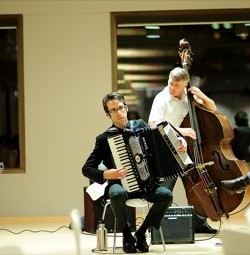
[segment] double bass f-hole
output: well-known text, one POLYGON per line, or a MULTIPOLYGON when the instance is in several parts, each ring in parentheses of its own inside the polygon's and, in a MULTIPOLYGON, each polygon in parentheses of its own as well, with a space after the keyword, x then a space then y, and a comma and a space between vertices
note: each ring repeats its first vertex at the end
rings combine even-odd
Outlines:
POLYGON ((220 155, 217 151, 213 151, 212 155, 215 156, 217 156, 220 167, 225 171, 229 169, 229 164, 227 164, 224 166, 223 167, 222 161, 220 155))

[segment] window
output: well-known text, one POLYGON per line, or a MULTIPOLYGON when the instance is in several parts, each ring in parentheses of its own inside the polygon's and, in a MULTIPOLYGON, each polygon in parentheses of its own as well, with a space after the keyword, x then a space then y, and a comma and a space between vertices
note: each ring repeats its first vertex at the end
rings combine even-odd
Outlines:
POLYGON ((145 121, 147 121, 152 102, 156 94, 163 89, 167 83, 169 71, 180 63, 180 58, 178 54, 179 41, 185 37, 190 43, 194 56, 190 73, 192 79, 191 83, 196 86, 200 84, 202 90, 216 101, 220 112, 224 112, 229 116, 239 109, 249 111, 250 85, 248 79, 250 72, 250 9, 204 10, 168 11, 111 13, 112 35, 112 49, 113 59, 112 63, 113 73, 113 90, 117 90, 124 94, 130 110, 136 110, 145 121))
POLYGON ((24 95, 23 62, 23 32, 22 15, 0 15, 0 162, 4 162, 5 168, 4 173, 16 173, 25 172, 25 154, 24 119, 24 95))

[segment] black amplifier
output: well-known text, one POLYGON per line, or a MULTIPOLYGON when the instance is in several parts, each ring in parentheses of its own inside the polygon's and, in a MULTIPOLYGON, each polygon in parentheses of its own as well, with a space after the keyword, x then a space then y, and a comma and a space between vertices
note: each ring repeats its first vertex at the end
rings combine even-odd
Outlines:
MULTIPOLYGON (((165 243, 194 243, 194 223, 193 210, 193 206, 172 206, 174 207, 169 207, 166 211, 161 224, 162 229, 164 237, 165 243)), ((159 231, 152 227, 151 232, 151 243, 154 244, 158 244, 162 243, 162 241, 160 236, 159 231)))

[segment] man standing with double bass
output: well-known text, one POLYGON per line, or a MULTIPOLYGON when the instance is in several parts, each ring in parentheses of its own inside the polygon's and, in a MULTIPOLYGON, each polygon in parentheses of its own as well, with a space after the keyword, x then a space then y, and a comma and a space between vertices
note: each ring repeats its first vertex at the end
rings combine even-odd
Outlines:
MULTIPOLYGON (((188 83, 190 79, 188 72, 182 68, 176 67, 171 71, 169 75, 168 84, 161 92, 157 94, 153 102, 150 113, 148 122, 150 126, 154 126, 163 121, 167 121, 177 128, 178 131, 184 136, 196 139, 196 132, 191 128, 182 128, 180 127, 185 117, 188 113, 187 87, 188 83)), ((194 97, 196 101, 206 107, 209 110, 214 111, 218 110, 213 100, 206 96, 199 88, 195 87, 188 88, 188 90, 194 97)), ((208 225, 206 218, 200 216, 194 213, 195 229, 195 233, 204 233, 215 234, 217 230, 208 225)), ((173 191, 176 181, 165 181, 162 185, 173 191)))

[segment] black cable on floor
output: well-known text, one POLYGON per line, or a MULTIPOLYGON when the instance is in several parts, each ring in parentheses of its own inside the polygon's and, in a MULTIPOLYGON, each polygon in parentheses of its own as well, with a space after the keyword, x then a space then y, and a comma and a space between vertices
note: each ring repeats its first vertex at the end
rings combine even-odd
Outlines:
POLYGON ((5 228, 0 228, 0 231, 6 231, 12 234, 20 234, 25 232, 40 233, 38 232, 54 233, 60 230, 61 229, 65 228, 69 229, 69 227, 67 226, 60 226, 60 227, 54 230, 32 230, 28 229, 22 230, 18 232, 15 232, 5 228))

